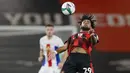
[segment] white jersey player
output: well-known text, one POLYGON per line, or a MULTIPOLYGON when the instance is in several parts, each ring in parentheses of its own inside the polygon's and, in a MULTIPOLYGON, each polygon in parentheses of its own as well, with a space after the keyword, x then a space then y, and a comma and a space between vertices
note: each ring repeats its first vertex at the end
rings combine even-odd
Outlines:
POLYGON ((38 73, 60 73, 60 67, 64 64, 60 64, 60 58, 59 54, 57 54, 54 56, 49 56, 49 55, 51 51, 55 51, 58 47, 60 47, 64 45, 63 41, 57 36, 52 34, 54 34, 54 26, 49 24, 47 25, 46 26, 46 35, 40 38, 40 55, 38 59, 41 63, 42 61, 42 66, 39 71, 38 73))

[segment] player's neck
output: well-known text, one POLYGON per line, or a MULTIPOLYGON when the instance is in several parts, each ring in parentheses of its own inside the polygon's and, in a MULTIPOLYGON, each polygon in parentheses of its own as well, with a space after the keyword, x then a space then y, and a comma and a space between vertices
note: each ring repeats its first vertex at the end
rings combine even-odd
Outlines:
POLYGON ((80 32, 88 32, 86 29, 86 31, 80 30, 80 32))
POLYGON ((51 36, 47 36, 47 40, 48 38, 49 40, 53 37, 51 36))

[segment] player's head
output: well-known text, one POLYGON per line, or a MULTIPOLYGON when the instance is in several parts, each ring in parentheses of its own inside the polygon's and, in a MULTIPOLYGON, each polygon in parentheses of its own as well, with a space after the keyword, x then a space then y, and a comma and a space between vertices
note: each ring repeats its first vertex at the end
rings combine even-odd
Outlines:
POLYGON ((86 15, 83 15, 79 22, 80 24, 80 29, 84 31, 87 31, 91 28, 93 28, 94 30, 95 26, 95 21, 97 21, 93 19, 94 17, 95 16, 88 14, 84 14, 86 15))
POLYGON ((50 37, 54 34, 54 25, 50 24, 46 24, 48 25, 45 25, 45 28, 46 34, 49 38, 50 37))

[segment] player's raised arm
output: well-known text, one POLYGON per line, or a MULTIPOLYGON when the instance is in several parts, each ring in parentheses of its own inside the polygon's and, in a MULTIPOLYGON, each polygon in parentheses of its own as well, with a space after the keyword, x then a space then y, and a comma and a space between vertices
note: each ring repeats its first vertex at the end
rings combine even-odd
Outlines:
POLYGON ((89 41, 93 44, 92 45, 98 44, 97 43, 99 42, 99 38, 97 34, 96 34, 94 29, 92 28, 88 31, 90 35, 89 41))
POLYGON ((64 46, 59 47, 56 51, 56 53, 60 53, 66 51, 67 49, 68 43, 65 43, 64 46))
POLYGON ((97 34, 96 33, 92 33, 90 39, 90 41, 92 44, 93 45, 97 44, 99 42, 99 38, 97 34))
POLYGON ((55 52, 57 55, 57 53, 61 53, 67 50, 70 42, 71 41, 71 37, 68 37, 70 38, 66 41, 65 42, 64 46, 59 47, 55 52))

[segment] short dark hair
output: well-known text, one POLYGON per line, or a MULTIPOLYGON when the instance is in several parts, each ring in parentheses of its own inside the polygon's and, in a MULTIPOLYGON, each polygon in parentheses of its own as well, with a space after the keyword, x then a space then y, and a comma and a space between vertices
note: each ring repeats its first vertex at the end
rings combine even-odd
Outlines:
POLYGON ((55 26, 51 24, 47 24, 47 25, 44 26, 46 27, 53 27, 55 26))
POLYGON ((86 20, 90 20, 91 24, 91 27, 94 28, 95 28, 96 23, 95 25, 96 20, 92 19, 94 18, 94 15, 88 14, 84 14, 78 23, 80 23, 81 26, 82 21, 86 20))

